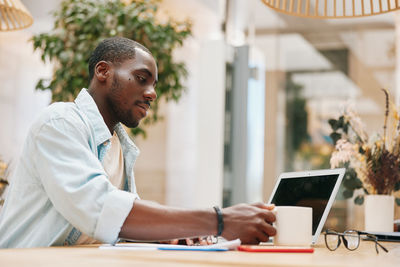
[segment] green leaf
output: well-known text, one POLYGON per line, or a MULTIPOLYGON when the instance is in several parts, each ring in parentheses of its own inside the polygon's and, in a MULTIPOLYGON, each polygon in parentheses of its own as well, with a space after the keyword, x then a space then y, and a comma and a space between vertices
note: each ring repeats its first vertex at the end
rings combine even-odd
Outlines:
MULTIPOLYGON (((182 45, 184 40, 191 35, 191 24, 187 21, 173 21, 168 18, 166 23, 162 23, 155 19, 155 14, 160 1, 152 1, 134 0, 129 4, 125 4, 118 0, 110 1, 84 0, 62 0, 60 8, 53 13, 55 20, 53 30, 47 33, 38 34, 32 37, 31 41, 34 49, 40 52, 42 61, 53 60, 55 67, 51 82, 43 84, 43 79, 38 82, 36 86, 37 90, 51 89, 53 101, 70 101, 74 99, 81 89, 89 85, 89 78, 87 62, 90 54, 100 41, 112 35, 127 37, 145 45, 153 54, 157 60, 159 68, 159 79, 157 87, 158 97, 154 104, 164 100, 179 100, 185 91, 183 83, 187 73, 185 65, 181 62, 175 61, 172 56, 173 51, 182 45)), ((131 131, 134 135, 139 134, 145 136, 145 126, 157 122, 160 118, 157 107, 153 111, 154 115, 148 117, 141 125, 141 129, 131 131)))
POLYGON ((338 120, 339 122, 340 127, 344 127, 343 126, 345 122, 345 117, 342 115, 341 115, 338 120))
POLYGON ((358 205, 362 205, 364 202, 364 197, 363 195, 359 195, 354 199, 354 203, 358 205))
POLYGON ((330 136, 332 140, 334 145, 336 145, 336 143, 340 138, 341 140, 341 134, 337 133, 338 132, 334 132, 330 134, 330 136))
POLYGON ((400 205, 400 198, 395 198, 395 202, 399 207, 400 205))
POLYGON ((350 125, 348 122, 344 124, 342 128, 343 128, 343 132, 346 134, 348 134, 348 130, 350 126, 350 125))
POLYGON ((333 119, 329 119, 331 120, 328 120, 328 122, 333 130, 335 131, 337 130, 339 125, 337 120, 333 119))
POLYGON ((400 181, 396 183, 394 187, 394 191, 396 191, 400 190, 400 181))
POLYGON ((343 186, 350 190, 353 190, 357 189, 362 188, 362 184, 361 180, 356 177, 357 176, 352 176, 348 175, 349 178, 343 180, 343 186))
POLYGON ((142 135, 144 139, 145 138, 147 137, 147 136, 146 132, 141 128, 139 127, 135 127, 137 128, 131 128, 131 133, 135 136, 137 136, 142 135))
POLYGON ((353 197, 353 191, 345 189, 343 192, 343 197, 345 198, 349 198, 353 197))

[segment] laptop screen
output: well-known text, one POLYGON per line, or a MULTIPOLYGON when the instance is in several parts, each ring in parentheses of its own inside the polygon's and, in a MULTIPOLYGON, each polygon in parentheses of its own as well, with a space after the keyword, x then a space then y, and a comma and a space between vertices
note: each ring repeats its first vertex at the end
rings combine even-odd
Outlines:
POLYGON ((271 202, 277 206, 296 206, 311 207, 313 210, 313 235, 315 234, 326 207, 339 177, 339 174, 330 174, 328 175, 320 175, 304 177, 294 177, 281 179, 279 184, 271 201, 271 202))

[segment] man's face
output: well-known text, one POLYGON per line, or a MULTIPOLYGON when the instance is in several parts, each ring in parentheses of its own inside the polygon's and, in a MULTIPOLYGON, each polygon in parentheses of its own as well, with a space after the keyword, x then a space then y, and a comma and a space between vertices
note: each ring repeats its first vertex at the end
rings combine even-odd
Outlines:
POLYGON ((151 102, 156 99, 155 86, 157 82, 157 67, 154 58, 146 52, 140 49, 136 49, 136 54, 134 59, 129 59, 119 64, 113 64, 113 76, 112 82, 108 96, 107 101, 116 120, 131 128, 137 127, 141 119, 146 116, 151 102))

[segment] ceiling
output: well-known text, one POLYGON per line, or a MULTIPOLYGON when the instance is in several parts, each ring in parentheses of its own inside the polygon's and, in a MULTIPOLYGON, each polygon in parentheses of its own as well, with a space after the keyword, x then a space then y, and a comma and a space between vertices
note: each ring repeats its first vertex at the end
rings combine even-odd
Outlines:
MULTIPOLYGON (((221 14, 221 10, 227 2, 231 7, 228 12, 229 19, 234 22, 236 28, 243 30, 248 35, 253 34, 259 47, 267 57, 267 66, 272 62, 285 70, 310 69, 330 69, 333 65, 317 51, 319 49, 348 48, 354 56, 358 58, 358 63, 375 78, 376 84, 382 84, 382 80, 387 80, 395 65, 394 57, 387 55, 394 46, 394 12, 380 15, 362 18, 321 20, 315 19, 300 18, 279 13, 266 6, 259 0, 197 0, 207 8, 221 14), (360 34, 366 44, 360 49, 359 42, 360 34), (382 49, 378 50, 374 47, 378 37, 382 49), (274 50, 270 49, 275 46, 274 50)), ((50 30, 52 26, 52 18, 51 13, 60 4, 62 0, 22 0, 33 16, 35 21, 32 27, 28 28, 29 32, 36 33, 50 30)), ((278 67, 275 65, 270 68, 278 67)))

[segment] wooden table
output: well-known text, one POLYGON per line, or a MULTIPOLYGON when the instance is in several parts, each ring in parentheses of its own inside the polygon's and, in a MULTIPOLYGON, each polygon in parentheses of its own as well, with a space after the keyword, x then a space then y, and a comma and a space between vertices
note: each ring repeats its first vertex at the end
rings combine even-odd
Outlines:
POLYGON ((396 266, 400 266, 400 243, 383 242, 381 243, 389 249, 389 254, 381 251, 377 256, 374 245, 372 242, 363 241, 357 251, 349 251, 342 246, 338 250, 333 252, 328 250, 323 243, 316 245, 314 253, 254 253, 234 251, 224 252, 204 252, 182 251, 129 251, 101 250, 94 246, 58 247, 26 249, 0 249, 0 267, 41 266, 57 267, 66 266, 70 267, 91 266, 99 267, 138 266, 256 266, 352 266, 372 266, 377 267, 396 266))

